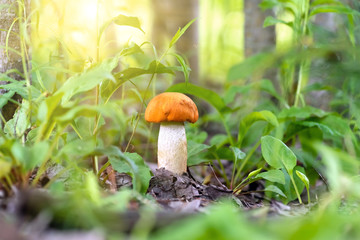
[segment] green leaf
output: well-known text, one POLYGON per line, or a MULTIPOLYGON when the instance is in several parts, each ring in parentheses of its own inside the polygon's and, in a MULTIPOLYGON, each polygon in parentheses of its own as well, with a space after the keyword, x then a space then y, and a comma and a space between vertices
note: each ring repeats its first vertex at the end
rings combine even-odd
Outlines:
POLYGON ((303 173, 297 170, 296 169, 296 174, 301 180, 305 185, 308 190, 309 187, 309 181, 306 175, 303 173))
POLYGON ((253 124, 258 121, 265 121, 269 124, 274 127, 276 127, 279 125, 278 121, 276 117, 272 112, 265 110, 263 111, 257 112, 253 112, 248 115, 242 119, 239 126, 238 139, 238 144, 241 145, 242 141, 246 134, 248 130, 252 125, 253 124))
POLYGON ((107 148, 99 151, 107 155, 109 157, 109 161, 114 169, 119 172, 122 172, 130 174, 132 176, 133 186, 134 189, 142 193, 145 193, 148 187, 150 178, 151 178, 150 171, 149 167, 145 163, 141 156, 136 153, 125 153, 121 152, 116 146, 111 146, 107 148))
POLYGON ((264 191, 271 192, 278 194, 283 197, 286 198, 287 198, 287 197, 281 189, 274 185, 271 185, 267 186, 264 190, 264 191))
POLYGON ((84 139, 77 139, 67 142, 61 149, 56 156, 56 158, 67 158, 70 160, 76 159, 76 160, 89 156, 95 150, 96 146, 96 140, 93 136, 92 138, 84 139))
POLYGON ((246 153, 245 153, 242 151, 237 147, 230 146, 230 148, 232 151, 234 155, 235 161, 236 164, 237 160, 242 159, 244 159, 246 157, 246 153))
POLYGON ((72 97, 76 94, 88 91, 94 88, 104 80, 109 79, 115 82, 115 79, 111 72, 118 65, 119 59, 118 57, 113 57, 115 58, 108 59, 90 68, 82 73, 69 78, 63 85, 54 95, 62 93, 64 94, 62 99, 62 103, 66 103, 72 97))
POLYGON ((4 132, 16 138, 22 136, 25 132, 30 126, 30 124, 28 120, 29 108, 29 103, 28 101, 24 99, 22 103, 20 108, 16 111, 12 119, 7 122, 6 123, 4 127, 4 132))
POLYGON ((334 135, 337 136, 343 136, 352 131, 349 126, 348 122, 343 118, 339 116, 332 114, 331 114, 320 120, 320 123, 326 126, 333 131, 334 135))
POLYGON ((67 109, 59 116, 55 116, 54 118, 57 122, 63 124, 61 125, 66 125, 68 124, 78 117, 82 116, 85 117, 95 117, 100 111, 103 107, 104 106, 98 105, 99 106, 89 105, 79 105, 81 106, 76 106, 69 109, 67 109))
POLYGON ((277 0, 263 0, 259 5, 259 7, 263 10, 270 9, 272 8, 280 5, 280 2, 277 0))
POLYGON ((287 109, 283 109, 278 115, 278 118, 308 118, 312 116, 320 117, 320 118, 330 114, 320 109, 309 106, 304 106, 306 107, 292 107, 287 109))
POLYGON ((133 27, 138 29, 144 33, 146 33, 141 29, 141 25, 139 19, 136 17, 128 16, 120 14, 121 15, 116 16, 113 20, 115 24, 123 26, 128 26, 133 27))
POLYGON ((320 13, 328 13, 333 12, 331 13, 346 14, 355 15, 360 16, 360 12, 357 11, 347 6, 341 5, 320 5, 312 8, 312 9, 310 12, 310 17, 320 13))
POLYGON ((174 45, 185 32, 196 19, 191 20, 186 26, 185 25, 182 29, 180 28, 179 28, 175 35, 170 42, 169 47, 170 48, 174 45))
POLYGON ((43 101, 41 103, 38 110, 38 120, 45 123, 48 122, 56 108, 58 107, 60 102, 63 95, 63 93, 59 93, 59 94, 54 95, 47 98, 43 101))
POLYGON ((15 93, 15 91, 9 91, 1 95, 0 102, 0 109, 3 108, 14 95, 15 93))
POLYGON ((168 92, 179 92, 187 94, 190 94, 203 99, 212 105, 219 113, 223 113, 227 112, 231 110, 230 108, 226 106, 221 97, 216 93, 215 92, 208 89, 197 86, 193 84, 187 83, 180 83, 172 86, 165 91, 168 92))
POLYGON ((265 172, 259 174, 255 177, 260 177, 267 180, 271 182, 277 182, 275 183, 285 184, 285 178, 284 173, 280 170, 277 169, 273 170, 269 170, 265 172))
POLYGON ((229 142, 229 138, 228 135, 224 134, 217 134, 213 136, 210 140, 210 145, 215 145, 217 148, 220 147, 229 142))
POLYGON ((149 74, 164 74, 162 73, 170 74, 174 74, 174 73, 171 68, 166 66, 159 62, 155 60, 150 63, 148 68, 147 69, 135 68, 128 68, 122 71, 117 73, 114 75, 115 79, 115 81, 110 80, 106 80, 101 84, 100 88, 101 96, 103 100, 104 103, 106 103, 117 89, 124 83, 129 80, 142 75, 149 74))
POLYGON ((180 64, 182 68, 182 71, 184 75, 185 81, 185 83, 188 83, 189 81, 189 75, 191 70, 187 64, 186 63, 183 57, 178 54, 174 53, 171 53, 171 55, 175 56, 177 60, 180 64))
POLYGON ((291 29, 293 26, 293 22, 286 22, 282 20, 274 18, 275 17, 269 16, 264 20, 264 22, 263 27, 265 28, 266 27, 275 25, 279 23, 285 24, 286 25, 290 27, 291 29))
POLYGON ((17 142, 12 145, 11 151, 14 156, 21 165, 22 171, 26 172, 30 171, 37 166, 38 166, 46 160, 48 152, 50 148, 48 143, 46 142, 39 142, 35 144, 32 146, 24 146, 17 142))
POLYGON ((210 146, 205 144, 199 143, 197 143, 193 141, 189 140, 188 143, 188 150, 187 154, 188 158, 189 158, 209 148, 210 148, 210 146))
POLYGON ((210 146, 205 144, 194 142, 196 141, 189 140, 188 143, 188 150, 187 154, 188 158, 187 165, 190 166, 199 164, 203 162, 209 162, 209 159, 206 159, 204 154, 201 153, 204 153, 208 148, 209 150, 210 146))
MULTIPOLYGON (((8 91, 16 92, 18 94, 23 98, 29 100, 29 87, 26 86, 26 81, 24 80, 20 81, 13 81, 9 83, 2 85, 0 85, 0 89, 5 89, 8 91)), ((31 92, 31 97, 34 98, 38 98, 41 94, 41 93, 38 89, 33 86, 30 86, 31 92)))
POLYGON ((310 6, 311 8, 316 6, 325 4, 332 5, 342 5, 343 7, 343 4, 337 0, 312 0, 310 6))
POLYGON ((293 169, 296 165, 296 157, 294 153, 280 140, 271 136, 267 135, 268 136, 263 136, 261 139, 261 148, 262 154, 265 160, 268 164, 276 169, 281 169, 279 168, 285 167, 285 168, 288 172, 293 170, 293 169))
MULTIPOLYGON (((284 192, 287 197, 286 199, 283 199, 285 203, 294 200, 298 198, 297 195, 296 191, 294 187, 294 183, 295 181, 295 185, 298 190, 299 193, 301 193, 305 187, 304 183, 298 178, 293 176, 295 175, 294 174, 292 170, 289 174, 284 168, 283 171, 285 178, 285 183, 284 185, 280 185, 279 188, 284 192), (290 176, 290 175, 290 173, 294 181, 293 183, 290 176)), ((296 171, 299 171, 305 173, 304 168, 300 167, 301 166, 297 166, 293 169, 296 171)))
POLYGON ((251 178, 258 175, 259 173, 262 169, 263 168, 259 168, 249 173, 247 179, 250 178, 251 178))
POLYGON ((138 53, 144 54, 144 53, 140 46, 139 47, 136 43, 132 43, 134 44, 131 44, 131 46, 128 46, 122 49, 121 52, 120 56, 127 56, 132 55, 138 53))

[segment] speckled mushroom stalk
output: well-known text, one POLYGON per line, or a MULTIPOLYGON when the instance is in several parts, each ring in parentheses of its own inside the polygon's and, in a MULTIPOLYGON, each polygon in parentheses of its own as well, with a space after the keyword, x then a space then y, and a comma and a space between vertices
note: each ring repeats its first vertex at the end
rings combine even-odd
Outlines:
POLYGON ((158 168, 164 168, 174 173, 179 174, 186 172, 187 168, 187 143, 185 129, 183 122, 162 122, 160 125, 158 140, 158 168))
POLYGON ((196 122, 198 118, 198 111, 194 102, 184 94, 171 92, 167 92, 155 96, 149 103, 145 112, 145 120, 151 122, 160 123, 158 142, 158 168, 163 168, 174 173, 179 174, 186 172, 187 166, 187 143, 184 122, 188 121, 192 123, 196 122))

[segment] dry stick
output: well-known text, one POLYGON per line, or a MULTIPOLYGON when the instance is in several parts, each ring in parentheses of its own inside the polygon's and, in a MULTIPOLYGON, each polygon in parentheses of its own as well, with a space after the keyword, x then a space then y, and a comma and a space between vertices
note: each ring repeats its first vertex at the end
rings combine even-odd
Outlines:
POLYGON ((216 179, 220 185, 226 189, 228 188, 222 183, 221 182, 216 175, 216 174, 213 168, 209 162, 208 166, 209 164, 209 167, 213 173, 216 179))
POLYGON ((213 154, 217 161, 220 167, 225 181, 228 186, 230 183, 228 178, 227 177, 226 172, 222 163, 217 154, 218 153, 213 153, 213 154))

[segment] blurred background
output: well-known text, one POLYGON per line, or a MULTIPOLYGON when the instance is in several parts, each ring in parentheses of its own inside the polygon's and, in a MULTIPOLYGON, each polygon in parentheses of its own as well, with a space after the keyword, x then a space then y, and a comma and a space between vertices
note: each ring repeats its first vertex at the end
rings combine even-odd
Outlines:
MULTIPOLYGON (((37 31, 33 31, 33 60, 40 64, 53 61, 59 63, 60 59, 71 65, 70 70, 81 71, 87 62, 97 61, 115 55, 127 42, 134 42, 140 45, 143 41, 152 41, 160 55, 178 29, 196 18, 195 22, 180 40, 176 47, 179 52, 187 57, 191 70, 190 81, 194 83, 206 81, 210 84, 223 83, 230 67, 244 58, 244 21, 243 0, 237 0, 149 0, 87 0, 71 1, 39 0, 33 2, 32 8, 38 10, 35 17, 37 31), (105 32, 100 44, 100 59, 96 59, 97 33, 97 27, 120 14, 139 17, 144 33, 134 28, 111 25, 105 32)), ((258 19, 251 25, 261 29, 263 20, 258 19)), ((267 45, 272 43, 274 39, 264 39, 267 45)), ((258 1, 254 1, 254 11, 261 11, 256 9, 258 1)), ((257 36, 250 36, 253 41, 257 36)), ((54 77, 49 73, 49 78, 54 77)), ((250 54, 256 50, 250 50, 250 54)), ((151 52, 151 47, 147 46, 151 52)))

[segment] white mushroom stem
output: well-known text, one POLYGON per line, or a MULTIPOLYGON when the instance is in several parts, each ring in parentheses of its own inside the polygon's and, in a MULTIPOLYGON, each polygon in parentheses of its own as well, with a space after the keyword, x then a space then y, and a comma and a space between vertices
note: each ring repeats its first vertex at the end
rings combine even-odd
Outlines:
POLYGON ((163 167, 167 170, 177 174, 181 174, 187 171, 187 143, 185 129, 183 122, 162 122, 160 125, 158 140, 158 169, 163 167))

